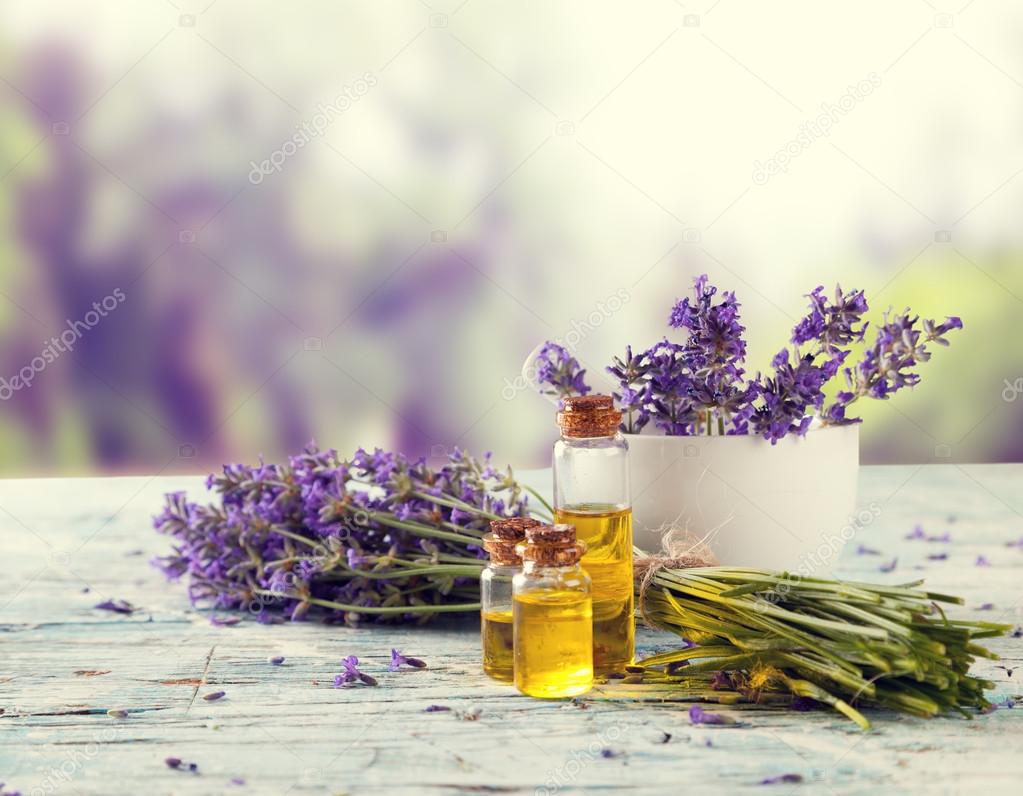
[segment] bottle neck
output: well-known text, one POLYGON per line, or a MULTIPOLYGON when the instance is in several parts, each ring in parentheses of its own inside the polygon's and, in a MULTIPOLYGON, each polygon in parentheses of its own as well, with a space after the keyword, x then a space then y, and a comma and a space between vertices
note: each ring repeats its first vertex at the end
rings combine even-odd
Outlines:
POLYGON ((564 565, 556 566, 539 564, 535 561, 523 561, 522 572, 528 576, 544 576, 565 575, 582 570, 581 566, 578 562, 570 565, 564 565))
POLYGON ((488 564, 487 569, 496 575, 507 576, 513 576, 523 569, 522 564, 521 561, 514 563, 498 563, 492 562, 488 564))

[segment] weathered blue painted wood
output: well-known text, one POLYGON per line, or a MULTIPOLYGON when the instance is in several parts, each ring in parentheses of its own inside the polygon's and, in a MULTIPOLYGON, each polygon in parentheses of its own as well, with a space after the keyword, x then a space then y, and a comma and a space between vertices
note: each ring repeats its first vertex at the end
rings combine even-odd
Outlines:
MULTIPOLYGON (((974 719, 923 720, 873 714, 875 729, 866 735, 832 714, 744 710, 740 728, 690 727, 685 705, 618 702, 612 689, 590 701, 540 703, 489 681, 479 673, 476 630, 472 623, 452 621, 428 628, 347 628, 300 624, 268 627, 249 622, 225 629, 211 626, 206 615, 189 609, 182 585, 168 585, 146 562, 167 544, 150 530, 150 516, 170 489, 202 490, 196 478, 116 478, 7 481, 0 486, 0 780, 25 794, 420 793, 592 793, 619 786, 638 792, 732 792, 785 772, 802 774, 805 784, 773 786, 784 793, 801 788, 834 792, 1017 792, 1023 773, 1023 706, 974 719), (332 689, 340 657, 355 653, 380 680, 379 688, 332 689), (392 645, 428 661, 430 669, 390 674, 385 670, 392 645), (144 609, 131 616, 112 615, 92 607, 105 598, 124 598, 144 609), (170 755, 198 764, 198 774, 169 770, 162 761, 170 755), (209 703, 202 696, 220 689, 228 695, 209 703), (287 657, 283 667, 266 662, 273 654, 287 657), (449 706, 450 712, 424 712, 429 705, 449 706), (127 710, 127 718, 110 717, 107 710, 127 710)), ((1023 536, 1023 466, 947 466, 863 468, 860 503, 873 515, 844 550, 837 570, 841 576, 896 582, 925 576, 930 588, 964 595, 967 605, 954 614, 1023 624, 1023 549, 1006 544, 1023 536), (951 543, 904 539, 918 522, 932 536, 951 533, 951 543), (881 574, 878 564, 898 558, 896 572, 881 574), (882 555, 855 554, 861 543, 882 555), (989 568, 975 565, 978 554, 990 561, 989 568)), ((1004 660, 979 663, 977 672, 997 682, 997 701, 1023 693, 1023 639, 1004 638, 989 644, 1004 660)), ((639 637, 643 653, 671 648, 672 637, 643 630, 639 637)))

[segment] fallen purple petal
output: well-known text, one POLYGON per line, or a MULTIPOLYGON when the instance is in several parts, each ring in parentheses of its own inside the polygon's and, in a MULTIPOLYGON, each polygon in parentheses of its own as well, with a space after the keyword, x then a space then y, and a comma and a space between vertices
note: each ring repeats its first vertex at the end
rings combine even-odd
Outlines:
POLYGON ((241 621, 241 617, 235 616, 230 616, 224 617, 213 615, 210 618, 210 624, 217 626, 233 626, 239 624, 241 621))
POLYGON ((763 779, 759 784, 763 785, 784 784, 791 784, 803 782, 803 776, 797 773, 789 773, 763 779))
POLYGON ((735 723, 733 719, 725 715, 708 712, 698 705, 692 705, 689 711, 690 722, 695 725, 700 724, 719 725, 735 723))
POLYGON ((951 533, 946 531, 942 534, 927 537, 927 541, 933 543, 950 543, 952 540, 951 533))
POLYGON ((883 573, 889 573, 895 570, 897 565, 898 558, 893 558, 890 562, 883 564, 879 566, 879 571, 883 573))
POLYGON ((928 560, 948 560, 948 553, 944 552, 940 553, 929 554, 927 557, 928 560))
POLYGON ((922 539, 927 538, 923 530, 922 526, 916 525, 911 533, 906 535, 904 539, 911 540, 922 539))
POLYGON ((97 609, 109 611, 122 614, 132 614, 137 608, 127 601, 120 599, 108 599, 94 606, 97 609))
POLYGON ((979 567, 987 567, 991 566, 990 561, 983 555, 978 555, 974 564, 979 567))
POLYGON ((273 656, 268 658, 268 663, 275 666, 279 666, 283 664, 285 660, 285 656, 273 656))
POLYGON ((220 700, 222 698, 227 695, 225 691, 216 691, 203 695, 203 700, 208 702, 220 700))
POLYGON ((423 710, 428 713, 438 712, 449 712, 453 709, 447 706, 437 705, 429 705, 423 710))
POLYGON ((882 553, 880 551, 872 548, 867 547, 861 544, 857 547, 856 554, 859 555, 879 555, 882 553))
POLYGON ((420 659, 403 655, 399 650, 391 648, 391 660, 389 666, 389 671, 398 671, 403 664, 418 669, 426 668, 427 664, 420 659))
POLYGON ((995 609, 995 605, 989 602, 988 603, 984 603, 977 607, 976 610, 986 611, 995 609))
POLYGON ((246 780, 241 777, 234 777, 229 780, 229 784, 239 786, 243 786, 246 784, 246 780))

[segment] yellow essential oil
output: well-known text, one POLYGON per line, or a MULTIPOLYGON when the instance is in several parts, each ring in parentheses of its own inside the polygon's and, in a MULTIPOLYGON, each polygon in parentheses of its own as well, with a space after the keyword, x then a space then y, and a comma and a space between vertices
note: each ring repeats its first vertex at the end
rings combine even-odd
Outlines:
POLYGON ((593 661, 595 674, 602 676, 621 671, 634 660, 635 644, 632 511, 628 508, 618 508, 612 505, 588 503, 555 509, 555 522, 574 525, 579 539, 586 544, 587 549, 581 564, 592 580, 593 622, 593 661))
POLYGON ((524 541, 528 529, 541 524, 538 520, 526 517, 513 517, 491 521, 491 532, 483 537, 483 546, 490 556, 490 561, 480 576, 482 668, 487 675, 497 680, 508 683, 513 681, 514 656, 513 651, 513 583, 515 576, 521 572, 522 560, 517 549, 518 545, 524 541))
POLYGON ((513 645, 513 611, 481 611, 481 629, 483 656, 483 670, 489 677, 505 682, 512 682, 514 668, 513 645))
POLYGON ((573 697, 589 691, 593 682, 592 635, 592 605, 590 596, 584 592, 541 589, 514 595, 513 602, 515 642, 514 673, 516 687, 527 695, 544 698, 573 697))

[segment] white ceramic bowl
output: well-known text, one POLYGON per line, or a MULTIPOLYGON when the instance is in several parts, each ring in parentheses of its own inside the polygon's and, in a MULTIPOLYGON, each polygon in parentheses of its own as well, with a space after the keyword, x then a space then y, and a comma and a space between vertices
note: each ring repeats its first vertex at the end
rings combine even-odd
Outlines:
POLYGON ((628 435, 636 544, 648 552, 660 551, 663 528, 681 526, 706 539, 722 564, 784 570, 806 575, 827 576, 845 543, 864 520, 855 516, 858 468, 858 425, 814 428, 803 437, 789 436, 774 444, 756 436, 673 437, 650 434, 628 435))

